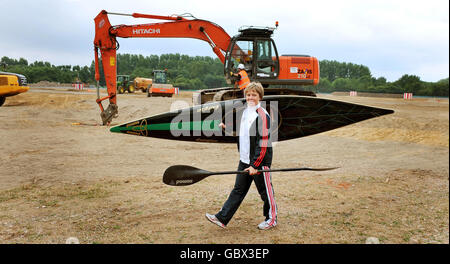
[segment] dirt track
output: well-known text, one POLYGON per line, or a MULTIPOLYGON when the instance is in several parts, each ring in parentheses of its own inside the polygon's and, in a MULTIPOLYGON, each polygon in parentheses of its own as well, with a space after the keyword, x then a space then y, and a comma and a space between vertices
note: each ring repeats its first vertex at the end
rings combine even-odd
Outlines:
MULTIPOLYGON (((83 243, 363 243, 367 237, 376 236, 383 243, 449 243, 449 101, 445 99, 415 99, 411 100, 355 97, 323 96, 328 98, 395 110, 395 114, 366 121, 318 135, 279 143, 275 146, 273 167, 322 166, 340 166, 338 170, 321 173, 313 172, 273 174, 274 191, 279 211, 279 226, 266 232, 257 230, 256 225, 263 220, 260 199, 254 185, 228 227, 223 230, 207 222, 204 216, 206 212, 217 213, 234 184, 234 176, 214 176, 194 185, 185 187, 170 187, 162 183, 162 174, 167 167, 176 164, 190 165, 210 170, 232 170, 237 166, 238 154, 235 145, 179 142, 110 133, 108 128, 94 125, 101 123, 95 94, 38 92, 34 90, 9 98, 0 110, 1 129, 0 134, 0 243, 64 243, 68 237, 75 236, 83 243)), ((190 93, 185 93, 173 98, 147 98, 143 93, 118 95, 119 114, 115 124, 170 110, 176 100, 191 102, 190 93)))

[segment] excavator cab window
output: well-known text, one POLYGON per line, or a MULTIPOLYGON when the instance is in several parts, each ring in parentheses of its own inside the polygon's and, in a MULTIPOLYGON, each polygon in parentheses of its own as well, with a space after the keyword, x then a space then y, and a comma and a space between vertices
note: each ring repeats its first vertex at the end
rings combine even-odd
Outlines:
POLYGON ((244 64, 246 70, 250 75, 252 70, 253 54, 254 45, 253 41, 236 41, 232 48, 231 55, 228 61, 227 61, 230 65, 230 70, 234 72, 237 72, 237 68, 239 64, 244 64))
POLYGON ((257 78, 276 78, 278 70, 278 63, 276 51, 272 39, 266 39, 264 40, 257 40, 256 43, 257 48, 256 49, 257 53, 255 62, 256 70, 256 74, 257 78))

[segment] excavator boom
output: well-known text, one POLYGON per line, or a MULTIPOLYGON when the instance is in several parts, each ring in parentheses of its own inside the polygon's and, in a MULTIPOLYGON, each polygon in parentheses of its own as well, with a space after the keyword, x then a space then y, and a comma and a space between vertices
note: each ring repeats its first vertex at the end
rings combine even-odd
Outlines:
POLYGON ((122 25, 112 26, 108 18, 108 14, 123 15, 126 14, 110 13, 103 10, 95 17, 95 37, 94 41, 95 51, 95 77, 98 82, 100 77, 99 72, 98 50, 100 50, 101 59, 108 93, 107 97, 96 99, 102 111, 103 124, 108 124, 117 113, 116 94, 116 73, 117 69, 116 52, 118 48, 117 37, 128 38, 190 38, 202 40, 208 42, 219 59, 224 63, 226 51, 230 43, 231 38, 221 27, 214 23, 209 21, 197 19, 189 19, 179 16, 164 16, 150 15, 135 13, 128 15, 137 18, 143 18, 165 20, 169 20, 165 22, 133 25, 122 25), (101 101, 108 99, 113 106, 104 111, 101 101))
MULTIPOLYGON (((103 124, 110 124, 112 118, 116 116, 118 112, 116 86, 117 65, 116 52, 119 46, 116 38, 188 38, 197 39, 207 42, 211 47, 213 51, 224 65, 224 72, 227 83, 231 84, 234 80, 230 72, 234 72, 239 64, 244 64, 251 80, 260 82, 265 87, 272 85, 316 85, 319 80, 319 67, 317 58, 303 55, 278 55, 275 43, 271 37, 274 28, 256 28, 252 27, 239 30, 240 34, 230 38, 223 28, 212 22, 182 15, 178 16, 162 16, 136 13, 130 14, 112 13, 102 10, 95 18, 95 37, 94 41, 95 61, 95 77, 98 83, 100 78, 99 69, 99 56, 100 54, 106 83, 108 95, 101 99, 98 93, 97 102, 100 108, 103 124), (119 15, 158 20, 163 22, 132 25, 120 25, 112 26, 107 15, 119 15), (102 103, 105 99, 110 101, 108 107, 104 109, 102 103)), ((269 93, 306 95, 292 90, 288 91, 273 87, 272 91, 265 90, 269 93)), ((203 91, 203 95, 211 92, 214 99, 226 99, 228 91, 220 91, 220 96, 216 96, 216 89, 208 89, 212 91, 203 91)), ((307 95, 315 96, 314 92, 307 92, 307 95)), ((204 96, 204 100, 208 99, 210 95, 204 96)))

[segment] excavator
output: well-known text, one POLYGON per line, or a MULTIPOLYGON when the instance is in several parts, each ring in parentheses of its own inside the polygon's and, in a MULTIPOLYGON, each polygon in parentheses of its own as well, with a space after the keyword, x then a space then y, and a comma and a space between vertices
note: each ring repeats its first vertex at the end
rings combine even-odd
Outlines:
MULTIPOLYGON (((190 14, 165 16, 136 13, 128 14, 114 13, 103 10, 94 18, 95 26, 94 50, 95 54, 95 78, 98 82, 100 78, 99 69, 99 50, 104 73, 108 95, 102 98, 98 95, 97 102, 101 110, 101 117, 104 125, 109 125, 118 112, 116 86, 116 75, 117 69, 116 52, 119 48, 118 37, 125 38, 190 38, 197 39, 207 42, 211 47, 213 51, 224 65, 224 75, 228 84, 232 84, 236 81, 231 73, 236 72, 238 64, 244 64, 250 80, 260 82, 265 89, 265 94, 270 95, 278 94, 315 96, 314 92, 296 90, 284 88, 269 88, 269 85, 316 85, 319 81, 319 64, 317 58, 306 55, 279 55, 275 43, 271 37, 276 28, 268 27, 243 27, 239 30, 239 34, 233 37, 229 36, 222 27, 212 22, 196 18, 190 14), (118 15, 160 20, 164 22, 132 25, 120 25, 112 26, 107 15, 118 15), (101 102, 108 99, 110 103, 105 110, 101 102)), ((202 103, 213 100, 218 101, 237 98, 236 88, 232 87, 227 88, 207 89, 199 93, 201 98, 197 103, 202 103)), ((278 22, 274 25, 278 28, 278 22)))

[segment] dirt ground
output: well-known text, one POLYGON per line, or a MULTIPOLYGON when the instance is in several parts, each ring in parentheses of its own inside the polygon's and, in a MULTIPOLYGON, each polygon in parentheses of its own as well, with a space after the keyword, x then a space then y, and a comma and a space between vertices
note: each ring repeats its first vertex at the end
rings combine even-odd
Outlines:
MULTIPOLYGON (((398 99, 318 95, 327 98, 396 110, 394 114, 369 120, 324 133, 304 138, 277 143, 274 149, 273 168, 306 166, 315 167, 340 166, 337 170, 325 172, 294 172, 273 174, 273 183, 278 209, 278 226, 272 230, 261 231, 256 228, 263 219, 261 201, 254 185, 227 228, 221 229, 205 220, 205 213, 217 213, 234 185, 234 175, 213 176, 191 186, 173 187, 161 183, 164 169, 176 164, 189 165, 212 171, 234 170, 239 158, 235 144, 216 144, 181 142, 140 137, 109 132, 109 128, 99 125, 101 121, 95 93, 62 92, 32 88, 29 92, 8 98, 4 106, 0 108, 0 243, 65 243, 68 237, 77 237, 81 243, 300 243, 330 243, 365 243, 366 237, 378 237, 381 243, 449 243, 449 99, 398 99)), ((119 117, 113 120, 113 125, 166 111, 191 102, 191 93, 184 93, 172 98, 148 98, 142 93, 118 95, 119 117)))

